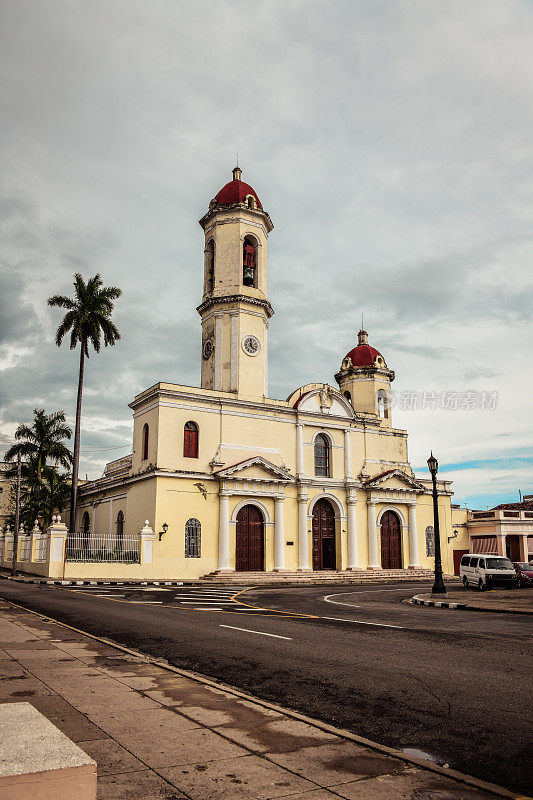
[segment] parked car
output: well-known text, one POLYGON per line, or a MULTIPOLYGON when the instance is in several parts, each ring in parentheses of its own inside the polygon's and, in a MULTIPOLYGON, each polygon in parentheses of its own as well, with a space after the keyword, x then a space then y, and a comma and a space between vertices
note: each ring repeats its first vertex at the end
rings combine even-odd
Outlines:
POLYGON ((473 554, 466 554, 461 557, 460 568, 460 577, 465 587, 476 586, 480 591, 497 585, 509 587, 518 587, 520 580, 512 563, 508 558, 500 556, 473 554))
POLYGON ((530 587, 533 586, 533 565, 526 562, 513 562, 519 581, 519 586, 526 586, 530 587))

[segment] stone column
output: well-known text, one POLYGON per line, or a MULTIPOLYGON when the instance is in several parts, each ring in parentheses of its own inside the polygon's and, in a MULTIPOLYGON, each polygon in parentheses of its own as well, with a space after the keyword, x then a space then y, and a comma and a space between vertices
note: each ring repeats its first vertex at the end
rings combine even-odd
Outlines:
POLYGON ((232 571, 230 564, 230 537, 229 514, 229 495, 226 493, 220 493, 219 500, 219 538, 218 561, 218 571, 232 571))
POLYGON ((409 549, 409 568, 416 568, 420 567, 418 555, 418 541, 417 528, 416 503, 410 503, 408 509, 408 527, 409 549))
POLYGON ((220 391, 222 388, 222 350, 223 344, 222 340, 223 322, 223 318, 222 311, 214 314, 215 320, 214 362, 214 389, 220 391))
POLYGON ((274 571, 284 571, 284 566, 285 539, 284 530, 284 497, 275 497, 275 517, 274 540, 274 571))
POLYGON ((238 391, 239 359, 239 311, 230 312, 230 391, 238 391))
POLYGON ((303 423, 299 422, 298 421, 296 429, 296 471, 297 475, 303 475, 303 461, 304 463, 303 454, 303 423))
POLYGON ((48 527, 47 531, 49 538, 48 569, 48 573, 49 577, 64 577, 65 553, 68 530, 66 525, 61 521, 61 517, 59 515, 52 517, 52 524, 48 527))
POLYGON ((345 480, 348 481, 351 479, 351 461, 350 442, 349 429, 344 429, 344 462, 345 480))
POLYGON ((506 557, 506 534, 500 534, 496 536, 497 540, 498 555, 506 557))
POLYGON ((374 501, 368 499, 367 503, 368 525, 368 569, 382 569, 379 561, 376 516, 376 506, 374 501))
POLYGON ((309 562, 307 521, 307 509, 308 495, 299 492, 298 497, 298 570, 310 570, 309 562))
POLYGON ((354 494, 348 495, 346 500, 348 509, 347 520, 348 554, 348 561, 347 570, 355 570, 359 569, 357 561, 357 538, 356 515, 356 498, 354 494))
POLYGON ((520 536, 520 560, 526 562, 528 561, 528 534, 524 534, 520 536))

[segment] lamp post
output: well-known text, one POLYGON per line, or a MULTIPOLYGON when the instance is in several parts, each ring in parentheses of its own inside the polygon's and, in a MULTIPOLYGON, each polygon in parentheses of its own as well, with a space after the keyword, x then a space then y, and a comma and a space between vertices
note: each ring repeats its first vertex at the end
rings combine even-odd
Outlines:
POLYGON ((438 469, 438 462, 431 452, 427 462, 432 478, 433 511, 434 519, 435 569, 434 582, 432 590, 432 594, 446 594, 446 588, 443 580, 441 554, 438 503, 438 498, 436 482, 436 477, 438 469))

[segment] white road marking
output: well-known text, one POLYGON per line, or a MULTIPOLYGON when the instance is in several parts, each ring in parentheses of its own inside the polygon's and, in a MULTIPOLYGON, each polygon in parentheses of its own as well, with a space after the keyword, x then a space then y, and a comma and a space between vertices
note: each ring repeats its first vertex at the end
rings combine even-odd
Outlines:
POLYGON ((95 596, 107 598, 120 597, 125 597, 125 595, 121 594, 98 594, 95 596))
POLYGON ((412 589, 421 589, 426 588, 431 584, 427 584, 420 586, 412 586, 400 588, 391 589, 369 590, 358 590, 350 592, 341 593, 337 593, 337 595, 328 595, 331 596, 338 596, 342 594, 352 594, 375 593, 379 593, 387 591, 390 592, 390 591, 395 592, 409 591, 412 589))
POLYGON ((337 594, 333 594, 326 596, 322 599, 326 602, 333 604, 340 605, 351 606, 349 607, 359 608, 360 606, 354 604, 348 603, 343 603, 338 601, 334 601, 329 598, 346 595, 348 593, 339 593, 337 594))
POLYGON ((200 599, 197 599, 193 601, 180 601, 180 605, 197 605, 201 602, 205 605, 227 605, 232 606, 235 604, 230 601, 214 601, 211 603, 208 601, 204 601, 200 599))
POLYGON ((392 628, 396 628, 403 629, 403 626, 399 626, 395 625, 380 623, 356 620, 352 620, 336 618, 321 617, 322 619, 347 622, 358 624, 375 626, 392 628))
POLYGON ((225 628, 252 633, 265 636, 287 640, 292 640, 291 637, 282 636, 269 633, 246 629, 241 628, 233 626, 225 625, 220 625, 220 627, 225 628))

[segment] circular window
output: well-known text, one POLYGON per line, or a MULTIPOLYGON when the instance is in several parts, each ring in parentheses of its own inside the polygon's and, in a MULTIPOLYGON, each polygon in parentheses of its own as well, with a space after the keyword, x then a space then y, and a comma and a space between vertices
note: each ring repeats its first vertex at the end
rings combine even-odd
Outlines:
POLYGON ((213 350, 213 344, 211 339, 208 339, 204 342, 203 347, 203 356, 205 360, 209 359, 212 354, 213 350))
POLYGON ((259 341, 256 336, 251 335, 247 335, 242 341, 242 348, 245 353, 250 356, 256 356, 260 352, 261 346, 259 341))

